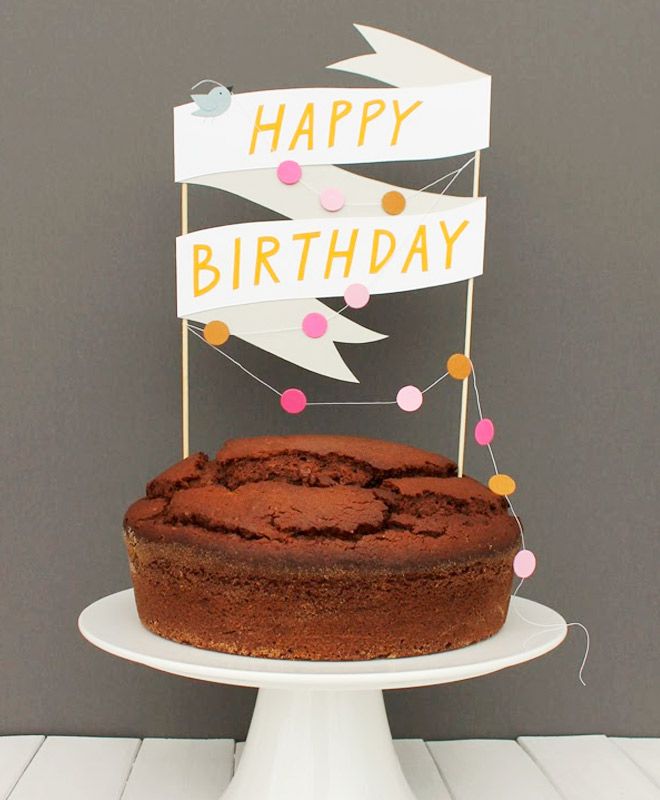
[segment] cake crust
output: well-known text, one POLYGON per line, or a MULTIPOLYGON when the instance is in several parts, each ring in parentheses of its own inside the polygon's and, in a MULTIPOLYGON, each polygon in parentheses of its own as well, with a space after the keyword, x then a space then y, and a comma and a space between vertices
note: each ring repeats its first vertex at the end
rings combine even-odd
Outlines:
POLYGON ((124 527, 139 615, 146 627, 168 638, 220 651, 277 658, 340 660, 416 655, 461 647, 492 635, 505 620, 512 578, 512 561, 520 543, 517 523, 508 515, 506 501, 470 477, 457 478, 455 464, 447 458, 408 446, 357 437, 317 436, 265 437, 229 441, 211 461, 200 452, 166 470, 147 485, 147 496, 133 504, 126 513, 124 527))

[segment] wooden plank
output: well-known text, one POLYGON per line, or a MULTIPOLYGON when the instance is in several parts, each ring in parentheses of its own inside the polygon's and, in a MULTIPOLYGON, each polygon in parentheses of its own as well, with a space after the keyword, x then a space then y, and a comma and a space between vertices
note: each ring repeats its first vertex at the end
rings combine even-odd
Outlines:
POLYGON ((53 736, 47 738, 30 763, 11 794, 11 800, 93 800, 119 800, 140 744, 140 739, 76 737, 53 736))
POLYGON ((513 800, 561 800, 561 796, 530 758, 516 742, 505 740, 460 740, 441 742, 428 742, 428 748, 455 800, 483 800, 487 798, 504 798, 513 800))
POLYGON ((609 740, 625 752, 627 756, 633 760, 637 765, 656 785, 660 787, 660 739, 654 738, 610 738, 609 740))
POLYGON ((660 800, 660 791, 642 771, 612 742, 602 735, 543 737, 522 737, 517 740, 534 760, 566 800, 660 800))
POLYGON ((451 796, 444 782, 428 749, 422 740, 395 740, 394 745, 404 774, 417 800, 451 800, 451 796))
POLYGON ((0 800, 6 800, 19 779, 42 744, 45 737, 40 735, 20 735, 18 736, 8 736, 0 737, 0 800))
MULTIPOLYGON (((453 800, 439 773, 434 761, 426 746, 422 740, 395 740, 394 745, 404 774, 415 795, 418 800, 453 800)), ((237 768, 244 746, 244 742, 236 744, 235 759, 235 765, 237 768)))
POLYGON ((229 783, 233 773, 234 763, 234 741, 226 739, 192 740, 188 739, 152 739, 144 739, 127 782, 122 800, 209 800, 217 800, 229 783))

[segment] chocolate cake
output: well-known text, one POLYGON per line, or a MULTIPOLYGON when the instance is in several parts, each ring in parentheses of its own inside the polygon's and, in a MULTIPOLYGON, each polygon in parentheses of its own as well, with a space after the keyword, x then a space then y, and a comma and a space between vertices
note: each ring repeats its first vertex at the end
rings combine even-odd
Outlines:
POLYGON ((456 478, 456 464, 441 456, 405 445, 353 437, 312 435, 259 437, 228 441, 212 460, 200 452, 171 467, 148 484, 146 496, 127 509, 124 528, 138 612, 142 623, 157 635, 192 645, 228 653, 284 659, 349 660, 414 656, 458 648, 486 638, 498 631, 506 617, 512 580, 512 561, 519 547, 519 532, 504 500, 470 477, 456 478))

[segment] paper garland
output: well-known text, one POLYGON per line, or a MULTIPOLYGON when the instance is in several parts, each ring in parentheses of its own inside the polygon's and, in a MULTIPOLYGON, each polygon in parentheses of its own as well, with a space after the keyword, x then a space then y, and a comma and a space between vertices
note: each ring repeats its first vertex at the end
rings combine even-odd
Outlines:
MULTIPOLYGON (((176 109, 176 180, 226 189, 299 221, 324 213, 342 221, 347 213, 364 218, 377 211, 390 220, 390 229, 400 233, 415 214, 448 213, 466 204, 464 199, 443 196, 467 164, 455 172, 442 194, 421 202, 418 196, 442 178, 415 192, 369 180, 326 165, 440 157, 474 150, 477 168, 479 151, 488 145, 490 79, 483 74, 410 41, 378 29, 356 26, 374 48, 374 53, 335 64, 332 68, 360 74, 406 89, 354 90, 289 90, 232 97, 223 86, 211 91, 223 92, 223 107, 207 107, 208 96, 195 95, 195 103, 176 109), (252 118, 253 129, 249 153, 236 151, 242 137, 233 135, 252 118), (427 114, 429 122, 417 129, 405 124, 406 119, 427 114), (287 196, 277 190, 262 172, 270 172, 287 196), (434 124, 448 108, 451 112, 439 127, 434 124), (282 157, 282 143, 294 157, 282 157), (391 146, 403 144, 396 154, 386 146, 391 146), (316 196, 316 206, 308 203, 310 193, 316 196), (220 127, 223 147, 217 147, 220 127), (369 136, 371 145, 360 151, 369 136), (313 141, 326 140, 316 148, 313 141)), ((335 313, 310 296, 285 294, 271 306, 278 306, 280 320, 272 307, 269 315, 256 313, 255 302, 242 300, 235 309, 222 308, 222 319, 210 304, 181 313, 192 321, 189 330, 277 396, 284 412, 297 415, 310 406, 351 405, 396 405, 404 412, 413 413, 423 405, 424 395, 448 377, 464 382, 458 474, 461 475, 468 380, 471 376, 479 415, 474 431, 475 442, 489 451, 494 471, 487 484, 494 493, 504 497, 518 525, 523 546, 514 559, 513 568, 522 583, 534 573, 537 559, 525 546, 523 528, 511 502, 516 480, 498 470, 492 448, 495 432, 493 420, 484 417, 466 332, 465 354, 455 353, 448 359, 447 371, 424 389, 409 384, 400 388, 394 399, 345 402, 309 401, 302 389, 293 386, 280 392, 220 349, 233 334, 301 366, 341 380, 357 381, 334 347, 334 341, 375 341, 383 336, 342 317, 345 308, 362 309, 373 293, 418 288, 403 285, 385 289, 363 279, 342 285, 341 291, 323 292, 317 283, 313 297, 344 295, 346 307, 335 313), (321 360, 312 350, 317 344, 324 348, 321 360)), ((255 269, 267 270, 278 284, 277 274, 257 250, 255 269)), ((588 642, 580 671, 580 681, 589 650, 589 631, 580 623, 567 623, 584 629, 588 642)), ((212 278, 221 274, 208 257, 204 263, 212 278)), ((420 267, 424 272, 426 240, 419 248, 420 267)), ((469 274, 468 298, 471 309, 472 279, 481 269, 469 274)), ((478 173, 475 169, 474 195, 478 195, 478 173)), ((236 238, 233 252, 238 253, 242 245, 236 238)), ((477 254, 471 257, 472 264, 484 259, 477 254)), ((223 255, 223 271, 227 273, 227 257, 223 255)), ((311 231, 300 231, 303 240, 311 231)))

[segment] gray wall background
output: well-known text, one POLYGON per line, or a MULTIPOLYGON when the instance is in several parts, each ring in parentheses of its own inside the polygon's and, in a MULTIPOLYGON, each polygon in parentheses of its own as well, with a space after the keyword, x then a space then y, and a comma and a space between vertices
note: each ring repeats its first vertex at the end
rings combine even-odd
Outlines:
MULTIPOLYGON (((658 3, 602 0, 381 2, 374 0, 319 2, 83 2, 79 0, 4 0, 1 7, 2 265, 3 506, 0 569, 0 733, 29 732, 244 737, 254 699, 253 691, 210 686, 149 671, 96 651, 77 634, 76 617, 85 604, 130 584, 120 533, 122 513, 152 475, 179 458, 179 327, 174 315, 173 250, 179 223, 177 189, 172 182, 171 110, 199 78, 216 77, 243 90, 304 85, 359 85, 359 80, 324 70, 324 65, 367 49, 351 22, 366 22, 407 35, 493 75, 492 147, 483 157, 482 190, 489 198, 487 273, 476 285, 474 354, 487 413, 498 422, 497 458, 519 481, 517 505, 540 566, 524 593, 589 626, 593 645, 582 688, 576 679, 585 639, 576 629, 556 652, 533 663, 464 684, 392 693, 387 699, 394 735, 426 738, 586 732, 659 736, 658 631, 657 383, 658 233, 658 3)), ((192 446, 213 452, 225 437, 268 432, 329 431, 391 437, 454 454, 460 387, 442 385, 419 412, 315 409, 291 419, 253 382, 192 339, 192 446)), ((278 386, 302 384, 318 397, 376 397, 437 376, 448 353, 460 348, 464 286, 375 299, 358 318, 393 335, 380 344, 344 348, 364 386, 346 387, 301 372, 236 341, 228 350, 278 386)), ((267 212, 225 194, 191 189, 191 220, 194 227, 267 218, 267 212)), ((441 175, 445 164, 423 163, 360 170, 414 187, 441 175)), ((468 450, 468 470, 482 479, 489 475, 486 455, 475 447, 468 450)))

